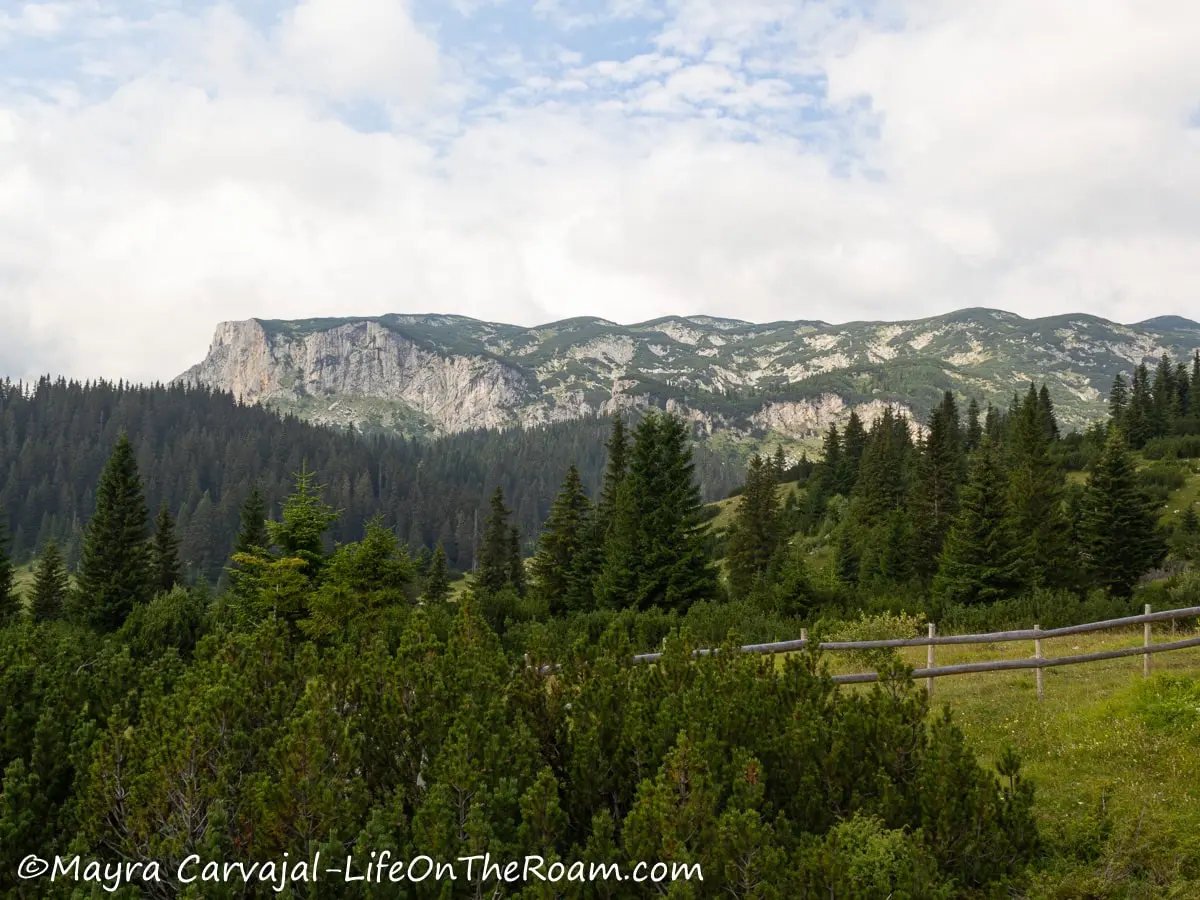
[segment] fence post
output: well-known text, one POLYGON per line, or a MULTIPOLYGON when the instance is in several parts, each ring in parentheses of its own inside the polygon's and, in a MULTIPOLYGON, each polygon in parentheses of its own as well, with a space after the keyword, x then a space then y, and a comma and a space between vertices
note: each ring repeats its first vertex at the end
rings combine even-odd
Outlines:
MULTIPOLYGON (((1144 622, 1144 647, 1148 649, 1151 644, 1151 622, 1144 622)), ((1150 660, 1151 658, 1148 652, 1143 655, 1143 678, 1149 678, 1150 674, 1150 660)), ((1145 604, 1144 611, 1145 615, 1151 615, 1151 604, 1145 604)))
POLYGON ((801 639, 804 643, 804 651, 808 653, 810 649, 807 642, 808 640, 808 633, 806 628, 801 628, 801 639))
MULTIPOLYGON (((927 668, 933 669, 935 663, 935 647, 932 643, 927 646, 927 668)), ((926 679, 927 694, 929 698, 932 698, 934 689, 934 678, 931 676, 926 679)), ((936 625, 933 623, 928 623, 928 637, 933 639, 936 635, 936 625)))
MULTIPOLYGON (((1043 674, 1044 670, 1040 666, 1035 669, 1036 677, 1036 688, 1037 698, 1040 703, 1043 699, 1044 693, 1043 674)), ((1043 659, 1043 651, 1041 638, 1035 638, 1035 658, 1039 660, 1043 659)), ((1033 629, 1036 633, 1041 631, 1039 624, 1034 624, 1033 629)))

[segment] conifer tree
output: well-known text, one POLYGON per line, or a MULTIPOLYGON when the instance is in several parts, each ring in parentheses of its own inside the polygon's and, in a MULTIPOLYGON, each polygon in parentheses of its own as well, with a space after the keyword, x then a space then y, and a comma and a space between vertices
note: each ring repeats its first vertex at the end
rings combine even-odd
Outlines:
POLYGON ((777 444, 771 463, 775 476, 776 482, 781 483, 787 469, 786 458, 781 444, 777 444))
POLYGON ((1120 427, 1124 427, 1124 419, 1128 405, 1129 393, 1123 375, 1118 372, 1115 377, 1109 394, 1108 405, 1108 410, 1111 421, 1115 423, 1120 427))
POLYGON ((737 501, 734 522, 729 535, 727 558, 730 585, 737 596, 745 596, 760 577, 764 575, 779 546, 779 509, 776 467, 755 454, 749 463, 744 491, 737 501))
POLYGON ((873 424, 862 456, 857 480, 854 488, 852 509, 857 520, 868 527, 878 523, 893 509, 897 508, 904 498, 909 457, 912 443, 907 420, 902 416, 896 416, 889 406, 873 424))
POLYGON ((944 539, 957 510, 957 499, 960 486, 965 477, 965 455, 957 406, 951 392, 945 391, 941 404, 931 414, 928 434, 922 443, 917 464, 917 483, 910 499, 914 545, 914 571, 923 578, 931 577, 935 572, 944 539))
POLYGON ((1109 435, 1102 455, 1092 470, 1084 495, 1080 526, 1081 548, 1085 564, 1096 582, 1118 596, 1128 596, 1138 578, 1160 561, 1165 554, 1165 543, 1157 528, 1157 519, 1152 503, 1137 484, 1135 466, 1120 429, 1113 429, 1109 435))
POLYGON ((1152 403, 1148 380, 1148 373, 1145 364, 1141 364, 1134 370, 1128 405, 1121 426, 1129 446, 1139 450, 1149 436, 1150 422, 1152 415, 1152 403))
POLYGON ((835 492, 846 496, 850 496, 858 479, 863 454, 868 440, 868 436, 857 413, 852 411, 842 435, 840 459, 837 464, 837 478, 835 492))
POLYGON ((1162 437, 1168 433, 1173 422, 1172 415, 1172 401, 1175 395, 1174 382, 1174 372, 1169 355, 1164 353, 1156 367, 1150 398, 1150 412, 1147 433, 1147 437, 1162 437))
POLYGON ((338 517, 338 512, 321 499, 322 486, 314 484, 315 473, 308 471, 306 465, 302 464, 301 472, 295 473, 295 487, 284 503, 280 521, 269 521, 266 526, 271 543, 278 546, 283 557, 303 560, 302 572, 311 578, 319 571, 325 560, 324 535, 338 517))
POLYGON ((151 550, 151 567, 154 591, 163 593, 167 592, 180 583, 179 541, 175 532, 175 524, 165 500, 161 504, 156 521, 151 550))
POLYGON ((844 493, 849 494, 857 477, 860 463, 867 441, 867 434, 860 417, 856 411, 851 411, 845 427, 842 440, 843 456, 847 467, 849 484, 844 493))
POLYGON ((694 466, 685 423, 670 414, 649 414, 635 429, 628 474, 619 489, 616 513, 605 551, 604 565, 597 583, 597 600, 609 607, 635 606, 644 609, 655 606, 685 611, 694 601, 716 597, 718 590, 717 574, 707 551, 699 490, 693 478, 694 466))
POLYGON ((1017 586, 1019 561, 1011 532, 1007 506, 1005 477, 998 450, 989 437, 985 437, 974 457, 970 472, 959 498, 960 509, 945 541, 933 587, 934 598, 943 603, 988 603, 1005 597, 1017 586))
POLYGON ((526 573, 524 560, 521 549, 520 532, 516 525, 511 525, 509 531, 509 584, 517 595, 523 597, 526 593, 526 573))
POLYGON ((7 516, 4 511, 0 508, 0 627, 16 620, 19 614, 20 606, 15 587, 15 572, 9 553, 9 542, 7 516))
POLYGON ((998 445, 1002 439, 1003 435, 1003 425, 1001 415, 999 410, 988 401, 986 410, 983 430, 985 435, 992 440, 994 444, 998 445))
POLYGON ((485 524, 473 586, 492 595, 512 584, 512 546, 509 525, 509 512, 504 503, 503 488, 497 487, 490 502, 490 512, 485 524))
POLYGON ((57 620, 63 617, 69 586, 69 580, 62 554, 55 540, 51 538, 47 542, 36 565, 31 611, 34 622, 41 622, 57 620))
POLYGON ((136 605, 146 602, 150 597, 153 587, 149 553, 147 515, 142 484, 131 445, 126 435, 122 434, 108 459, 97 486, 95 511, 85 530, 74 603, 80 621, 103 633, 117 630, 136 605))
POLYGON ((240 516, 240 527, 234 546, 234 553, 252 554, 265 552, 270 548, 271 540, 267 528, 267 512, 266 503, 258 485, 254 483, 242 506, 240 516))
POLYGON ((965 450, 972 453, 978 446, 983 436, 983 429, 980 419, 980 411, 978 403, 975 398, 971 398, 968 405, 967 420, 965 435, 965 450))
POLYGON ((450 587, 447 569, 447 557, 442 544, 439 540, 435 548, 429 564, 429 568, 424 580, 422 599, 427 603, 435 604, 445 602, 450 594, 450 587))
POLYGON ((1060 433, 1054 408, 1047 386, 1044 382, 1038 392, 1037 401, 1038 418, 1047 441, 1051 443, 1059 439, 1060 433))
POLYGON ((1008 493, 1012 534, 1018 545, 1022 580, 1031 587, 1049 586, 1065 586, 1073 567, 1066 564, 1070 555, 1067 543, 1069 529, 1063 506, 1065 483, 1063 475, 1048 456, 1049 435, 1055 433, 1047 426, 1046 406, 1032 384, 1018 413, 1007 454, 1010 459, 1008 493))
POLYGON ((618 412, 612 415, 612 429, 609 440, 606 445, 607 460, 605 473, 599 501, 597 505, 597 522, 603 529, 607 529, 617 501, 617 493, 627 473, 629 446, 624 422, 618 412))
POLYGON ((551 613, 558 613, 567 608, 571 600, 572 577, 578 563, 576 558, 587 536, 590 504, 584 491, 577 467, 572 462, 545 525, 532 566, 533 586, 534 594, 545 602, 551 613))

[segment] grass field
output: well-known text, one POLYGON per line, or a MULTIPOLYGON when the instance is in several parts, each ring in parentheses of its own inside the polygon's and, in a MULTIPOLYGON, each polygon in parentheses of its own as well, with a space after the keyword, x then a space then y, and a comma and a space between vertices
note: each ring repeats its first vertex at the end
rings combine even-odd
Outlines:
MULTIPOLYGON (((1044 670, 1044 701, 1037 702, 1034 671, 982 673, 935 679, 934 708, 947 705, 983 761, 991 764, 1005 745, 1014 745, 1025 761, 1024 773, 1036 784, 1038 810, 1047 842, 1046 864, 1024 898, 1200 898, 1200 647, 1152 656, 1152 679, 1142 680, 1142 656, 1044 670)), ((1141 630, 1077 636, 1043 641, 1043 653, 1050 658, 1141 645, 1141 630)), ((1031 656, 1033 647, 1022 641, 982 646, 936 647, 936 665, 1031 656)), ((830 671, 862 671, 864 667, 829 653, 830 671)), ((906 648, 901 655, 914 668, 925 665, 925 648, 906 648)), ((1170 626, 1156 624, 1156 641, 1170 640, 1170 626)), ((856 685, 841 690, 866 690, 856 685)))

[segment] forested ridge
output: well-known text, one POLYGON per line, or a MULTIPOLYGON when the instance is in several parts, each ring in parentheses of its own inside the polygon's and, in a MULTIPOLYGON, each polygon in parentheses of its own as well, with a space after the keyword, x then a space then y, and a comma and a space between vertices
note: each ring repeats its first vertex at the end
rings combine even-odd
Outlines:
MULTIPOLYGON (((342 513, 329 534, 335 542, 360 538, 366 521, 378 513, 413 550, 442 543, 451 569, 471 569, 488 497, 496 486, 505 490, 528 551, 555 494, 561 472, 574 461, 588 490, 599 488, 608 424, 605 420, 583 420, 525 430, 470 432, 429 441, 347 435, 234 401, 228 394, 193 388, 70 382, 45 378, 33 384, 0 383, 0 516, 6 516, 16 560, 25 561, 53 537, 72 567, 77 563, 84 527, 94 508, 96 479, 120 432, 130 435, 150 507, 156 511, 165 500, 177 524, 182 560, 189 577, 218 578, 232 546, 240 509, 254 484, 259 486, 269 510, 277 510, 302 462, 320 474, 328 501, 342 513)), ((741 478, 740 465, 696 446, 697 475, 706 500, 724 496, 741 478)))
MULTIPOLYGON (((12 874, 25 854, 76 853, 95 859, 271 859, 390 852, 449 860, 487 851, 500 858, 700 863, 705 880, 673 883, 300 885, 295 896, 504 897, 962 898, 1012 896, 1067 843, 1039 832, 1035 790, 1015 753, 998 748, 994 770, 982 767, 948 712, 936 715, 898 662, 878 658, 885 680, 866 691, 835 690, 814 654, 775 661, 728 652, 692 661, 694 646, 824 633, 865 612, 932 614, 941 624, 987 627, 1036 614, 1044 626, 1134 610, 1149 590, 1200 605, 1193 566, 1200 557, 1200 525, 1191 506, 1163 518, 1163 499, 1187 476, 1200 426, 1200 355, 1187 368, 1164 359, 1158 377, 1135 371, 1128 397, 1115 385, 1111 419, 1082 434, 1062 435, 1045 386, 1019 388, 1005 410, 944 395, 923 429, 892 413, 829 431, 817 462, 789 467, 782 453, 750 459, 728 529, 711 530, 687 423, 664 413, 601 422, 591 476, 571 454, 552 472, 554 500, 531 534, 504 484, 491 484, 480 519, 477 571, 451 603, 444 542, 418 553, 382 514, 349 534, 332 499, 340 451, 371 459, 371 443, 329 434, 327 454, 278 450, 292 469, 279 504, 271 504, 249 467, 220 587, 187 584, 173 509, 147 489, 156 461, 123 425, 90 418, 105 439, 74 566, 47 537, 28 589, 19 593, 0 541, 0 772, 0 888, 13 898, 32 895, 12 874), (654 667, 631 664, 632 653, 663 646, 667 655, 654 667)), ((131 885, 129 896, 177 896, 179 884, 131 885)), ((209 884, 187 896, 241 896, 236 886, 209 884)), ((71 886, 38 883, 36 896, 71 896, 71 886)), ((279 439, 299 423, 266 417, 279 439)), ((198 394, 230 414, 227 398, 198 394)))

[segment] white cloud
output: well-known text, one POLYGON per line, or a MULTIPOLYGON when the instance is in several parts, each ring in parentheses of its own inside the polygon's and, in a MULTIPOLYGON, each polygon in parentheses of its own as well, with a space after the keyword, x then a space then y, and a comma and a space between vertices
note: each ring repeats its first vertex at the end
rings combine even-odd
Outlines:
POLYGON ((277 36, 284 60, 293 68, 292 75, 310 88, 340 100, 375 99, 410 99, 422 97, 430 89, 437 74, 438 56, 436 44, 415 27, 406 0, 304 0, 286 15, 277 36))
MULTIPOLYGON (((396 0, 307 0, 264 27, 227 2, 190 15, 155 5, 140 19, 94 8, 62 23, 64 47, 79 53, 77 72, 15 72, 0 58, 0 373, 169 378, 201 356, 218 319, 443 310, 526 324, 585 313, 629 322, 669 313, 705 313, 760 320, 898 318, 987 304, 1030 315, 1082 310, 1127 321, 1161 313, 1200 314, 1200 132, 1186 125, 1200 102, 1200 7, 1187 0, 1095 0, 1083 17, 1075 0, 881 0, 868 18, 842 2, 682 0, 553 6, 556 15, 645 21, 644 40, 607 48, 563 39, 551 46, 484 31, 451 38, 459 21, 425 22, 396 0), (345 106, 391 125, 368 134, 343 122, 345 106)), ((0 17, 9 50, 44 40, 0 17)), ((488 3, 490 16, 519 5, 488 3)))

